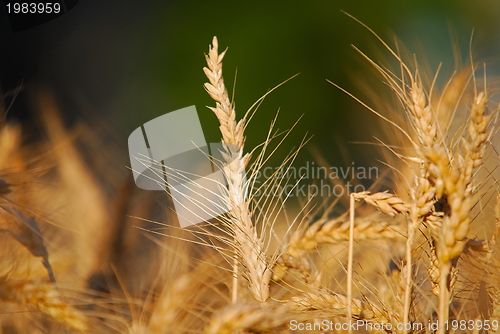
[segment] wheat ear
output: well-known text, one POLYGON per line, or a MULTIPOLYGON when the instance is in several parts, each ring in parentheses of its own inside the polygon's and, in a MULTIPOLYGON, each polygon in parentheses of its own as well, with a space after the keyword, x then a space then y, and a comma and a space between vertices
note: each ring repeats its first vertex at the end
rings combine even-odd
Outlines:
POLYGON ((406 203, 400 198, 395 195, 388 192, 380 192, 372 194, 368 191, 363 191, 365 192, 351 193, 355 200, 363 200, 369 204, 377 208, 384 213, 394 217, 396 214, 407 213, 410 211, 410 204, 406 203))
MULTIPOLYGON (((229 227, 233 230, 236 247, 237 256, 244 265, 252 294, 257 301, 264 302, 269 296, 269 283, 271 276, 271 272, 268 266, 262 243, 252 222, 252 215, 250 211, 245 181, 245 167, 249 164, 250 154, 243 154, 245 140, 244 133, 246 119, 244 118, 237 122, 235 109, 229 99, 222 75, 222 61, 226 51, 218 54, 218 41, 215 36, 206 59, 208 67, 203 68, 209 82, 205 84, 205 89, 216 102, 216 107, 209 107, 215 114, 219 120, 225 152, 222 153, 227 164, 223 169, 228 185, 228 203, 230 210, 230 219, 233 224, 229 227)), ((237 273, 237 262, 234 267, 234 272, 237 273)), ((237 282, 232 287, 236 290, 237 282)))
MULTIPOLYGON (((471 109, 469 131, 471 141, 469 144, 465 139, 462 143, 464 154, 463 160, 465 165, 459 163, 453 166, 445 176, 445 194, 450 207, 449 212, 443 217, 442 226, 438 234, 437 256, 440 262, 440 312, 445 320, 448 318, 450 297, 450 283, 455 259, 459 257, 466 244, 466 238, 471 221, 470 215, 472 207, 473 179, 474 170, 481 164, 487 140, 489 134, 487 128, 492 115, 486 115, 487 94, 483 91, 475 94, 471 109)), ((438 333, 443 334, 446 330, 441 326, 438 333)))
MULTIPOLYGON (((332 219, 325 222, 321 221, 315 222, 306 229, 304 233, 295 233, 285 253, 297 257, 301 256, 304 252, 316 250, 318 246, 329 245, 335 245, 349 240, 349 232, 350 222, 339 219, 332 219)), ((358 241, 383 240, 400 240, 404 238, 405 233, 398 224, 368 219, 355 220, 354 229, 354 239, 358 241)))

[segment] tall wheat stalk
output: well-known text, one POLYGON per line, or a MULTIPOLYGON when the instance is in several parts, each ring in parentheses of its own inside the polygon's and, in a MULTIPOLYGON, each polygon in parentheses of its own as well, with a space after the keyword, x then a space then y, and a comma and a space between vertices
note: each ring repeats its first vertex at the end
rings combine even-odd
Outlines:
MULTIPOLYGON (((263 249, 263 245, 252 222, 252 214, 249 208, 249 202, 245 174, 245 169, 250 159, 250 154, 243 154, 245 141, 244 132, 246 124, 246 117, 236 122, 236 112, 229 98, 222 75, 222 61, 226 51, 218 54, 218 41, 215 36, 206 59, 208 67, 203 68, 209 82, 205 84, 206 92, 216 101, 216 107, 209 107, 218 118, 225 152, 223 154, 226 164, 223 169, 228 185, 228 203, 231 226, 234 236, 237 259, 242 263, 249 282, 251 292, 256 300, 263 302, 269 298, 269 283, 271 276, 270 268, 268 268, 266 255, 263 249)), ((238 266, 236 261, 233 269, 236 279, 238 266)), ((237 280, 233 285, 233 291, 237 289, 237 280)), ((235 301, 235 293, 233 292, 233 301, 235 301)))

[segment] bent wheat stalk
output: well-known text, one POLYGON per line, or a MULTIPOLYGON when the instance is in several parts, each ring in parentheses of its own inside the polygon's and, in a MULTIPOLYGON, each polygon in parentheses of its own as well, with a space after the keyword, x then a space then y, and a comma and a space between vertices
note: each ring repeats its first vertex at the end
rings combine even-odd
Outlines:
MULTIPOLYGON (((284 253, 296 257, 300 257, 306 252, 316 250, 318 246, 339 244, 349 240, 350 221, 339 218, 335 218, 326 221, 322 220, 315 222, 309 226, 303 231, 300 230, 293 234, 291 241, 284 253)), ((405 235, 400 223, 382 220, 376 214, 371 217, 366 217, 355 220, 354 229, 354 237, 356 241, 396 240, 400 240, 404 239, 405 235)))
MULTIPOLYGON (((249 206, 248 195, 246 191, 245 168, 248 164, 251 154, 243 154, 245 140, 244 133, 246 118, 236 121, 236 112, 229 99, 222 75, 222 61, 226 51, 218 54, 218 41, 215 36, 206 59, 208 67, 203 68, 210 83, 205 83, 205 89, 216 102, 216 107, 209 107, 216 115, 220 123, 220 128, 225 152, 223 154, 226 164, 223 169, 228 185, 228 205, 230 210, 229 217, 232 223, 230 227, 234 234, 236 254, 246 270, 245 274, 249 282, 251 292, 256 300, 263 302, 269 297, 269 283, 271 276, 271 271, 267 264, 267 259, 263 249, 262 243, 252 222, 252 216, 249 206)), ((234 268, 236 280, 233 284, 233 302, 235 301, 237 284, 237 271, 238 265, 236 261, 234 268)))

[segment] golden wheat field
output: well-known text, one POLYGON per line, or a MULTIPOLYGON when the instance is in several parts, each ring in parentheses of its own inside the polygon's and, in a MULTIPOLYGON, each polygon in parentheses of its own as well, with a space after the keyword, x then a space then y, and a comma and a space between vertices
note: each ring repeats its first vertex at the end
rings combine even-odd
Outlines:
MULTIPOLYGON (((222 147, 219 163, 223 177, 215 205, 227 207, 227 211, 203 222, 181 228, 169 193, 145 191, 135 186, 129 169, 117 170, 111 166, 121 152, 108 137, 106 146, 101 144, 103 136, 110 136, 104 123, 78 120, 70 128, 62 121, 57 99, 51 90, 39 90, 34 97, 41 135, 33 137, 23 123, 5 120, 11 106, 4 97, 17 92, 3 92, 0 110, 0 333, 125 333, 134 334, 187 333, 224 334, 271 333, 497 333, 500 317, 500 266, 497 239, 500 230, 498 81, 488 76, 487 65, 470 55, 450 76, 428 70, 423 59, 406 51, 400 43, 385 40, 360 22, 369 37, 387 54, 387 61, 374 60, 358 49, 357 56, 378 73, 378 87, 369 87, 371 99, 358 98, 360 92, 346 90, 331 81, 331 91, 340 89, 380 119, 373 127, 383 129, 384 137, 373 139, 372 147, 380 152, 384 169, 371 176, 372 170, 356 170, 357 178, 377 179, 369 188, 354 186, 337 198, 316 196, 319 188, 312 182, 304 196, 291 199, 289 194, 302 186, 295 174, 294 161, 308 141, 290 144, 286 137, 293 129, 282 131, 269 124, 263 126, 268 138, 258 147, 247 146, 245 130, 265 97, 250 107, 241 106, 237 117, 230 85, 224 79, 224 62, 232 53, 214 36, 206 54, 205 89, 214 102, 200 113, 208 113, 218 120, 222 147), (266 169, 267 160, 288 145, 295 148, 280 158, 283 162, 278 168, 266 169), (389 88, 391 95, 383 95, 381 87, 389 88)), ((321 152, 311 170, 328 173, 338 172, 321 159, 321 152)), ((149 167, 160 183, 172 177, 172 172, 160 167, 149 167)), ((337 178, 328 186, 347 189, 337 178)))

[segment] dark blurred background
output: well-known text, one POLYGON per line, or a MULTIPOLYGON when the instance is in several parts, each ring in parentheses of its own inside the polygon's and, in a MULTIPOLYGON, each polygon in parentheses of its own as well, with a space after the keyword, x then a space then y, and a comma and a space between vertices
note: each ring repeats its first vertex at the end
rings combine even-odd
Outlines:
MULTIPOLYGON (((378 119, 324 80, 329 79, 361 98, 366 97, 358 81, 371 82, 373 76, 365 60, 351 47, 352 43, 376 59, 382 47, 368 31, 340 11, 349 12, 389 41, 398 36, 409 50, 424 53, 432 71, 441 60, 445 63, 444 72, 452 70, 453 50, 458 48, 463 55, 468 53, 471 34, 474 28, 473 52, 480 59, 495 61, 500 49, 500 3, 496 0, 405 1, 395 0, 363 1, 255 1, 247 2, 225 1, 134 1, 80 0, 74 8, 59 18, 24 31, 12 32, 4 5, 0 12, 0 85, 8 104, 16 87, 22 88, 10 111, 9 117, 28 121, 36 118, 29 102, 29 91, 42 87, 50 89, 57 97, 69 127, 78 118, 101 118, 117 136, 120 145, 126 153, 128 135, 142 123, 161 115, 193 104, 197 106, 207 141, 214 142, 220 139, 216 118, 205 106, 214 104, 204 90, 204 56, 214 35, 218 36, 221 48, 230 47, 224 65, 226 83, 233 92, 233 82, 236 76, 235 98, 238 114, 242 116, 249 106, 269 89, 298 73, 299 75, 268 96, 249 126, 247 134, 249 148, 263 141, 269 125, 280 108, 277 128, 288 129, 303 116, 274 163, 293 147, 298 145, 306 133, 313 136, 308 148, 316 147, 331 164, 338 165, 340 160, 356 159, 357 164, 373 165, 377 156, 373 147, 355 142, 373 142, 377 131, 378 119), (349 152, 349 159, 342 153, 349 152)), ((384 87, 380 79, 376 79, 374 91, 384 87)), ((311 150, 306 149, 300 159, 308 159, 311 150)), ((121 168, 127 157, 116 166, 121 168)))

